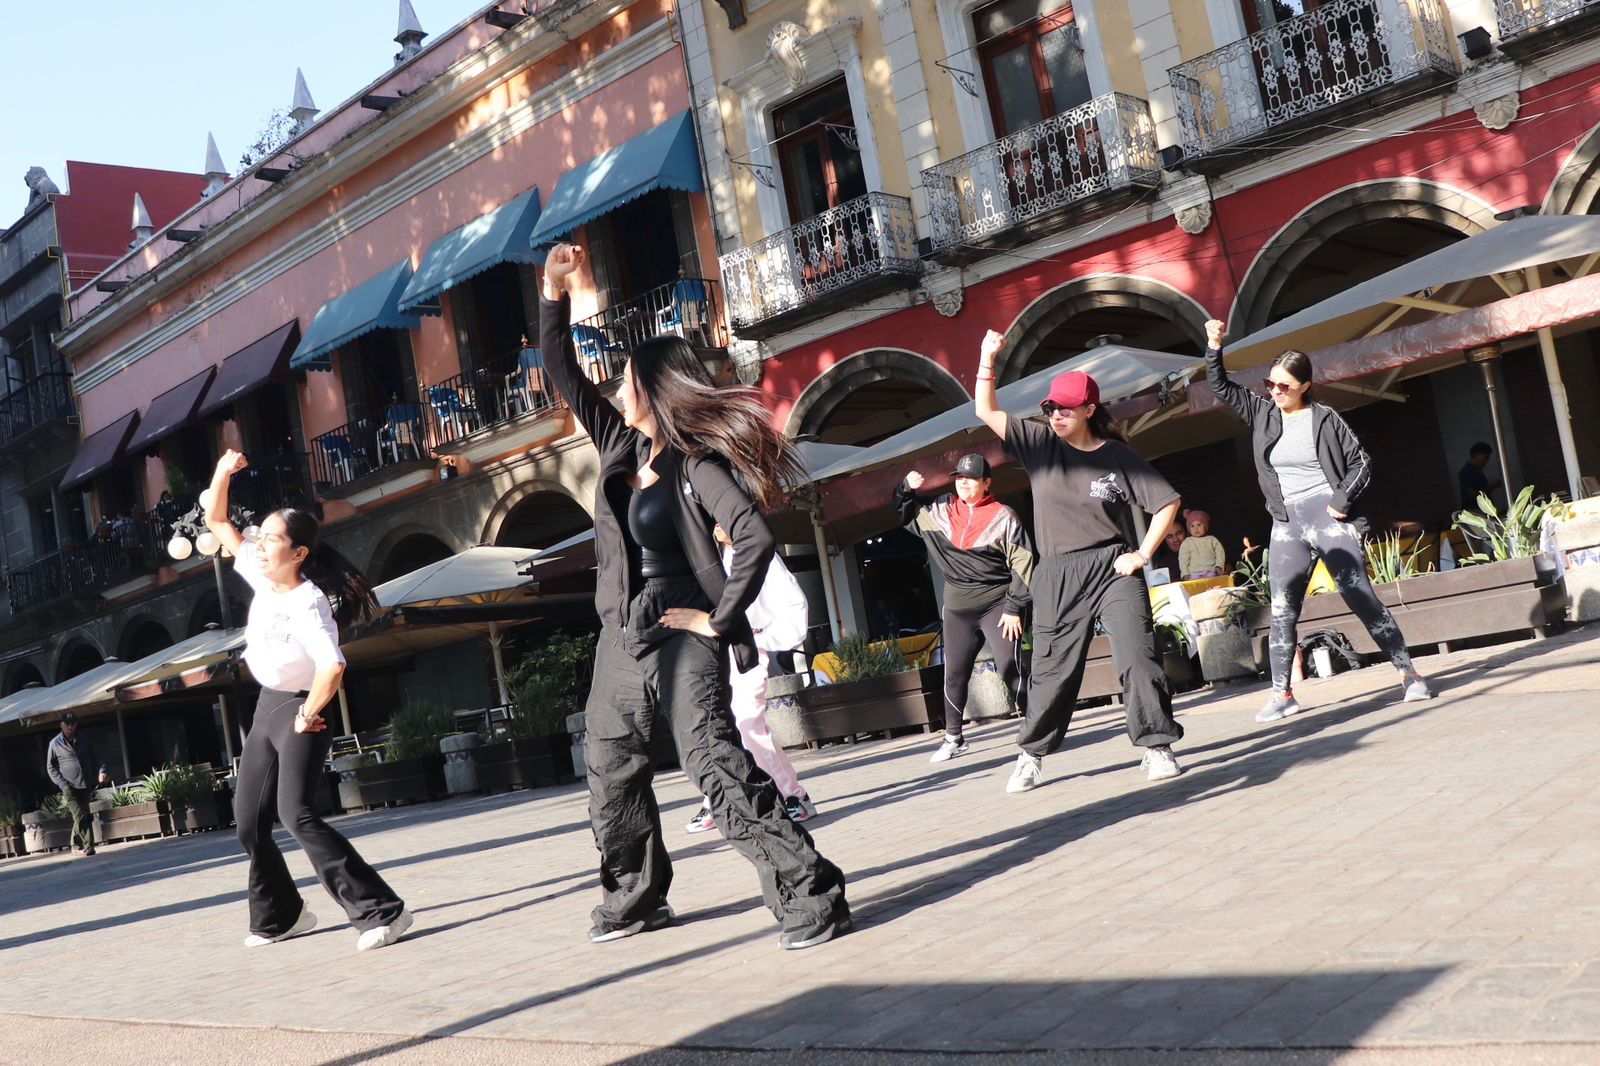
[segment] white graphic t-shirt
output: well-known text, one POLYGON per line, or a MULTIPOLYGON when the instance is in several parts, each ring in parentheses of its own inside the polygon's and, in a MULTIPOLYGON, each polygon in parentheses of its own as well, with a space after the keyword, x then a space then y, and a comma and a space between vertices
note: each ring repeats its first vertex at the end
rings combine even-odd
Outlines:
POLYGON ((235 569, 255 592, 248 613, 244 659, 258 684, 266 688, 287 692, 308 691, 319 668, 346 662, 339 648, 338 632, 327 597, 312 581, 304 580, 289 592, 278 593, 260 568, 261 558, 257 542, 245 539, 236 557, 235 569))

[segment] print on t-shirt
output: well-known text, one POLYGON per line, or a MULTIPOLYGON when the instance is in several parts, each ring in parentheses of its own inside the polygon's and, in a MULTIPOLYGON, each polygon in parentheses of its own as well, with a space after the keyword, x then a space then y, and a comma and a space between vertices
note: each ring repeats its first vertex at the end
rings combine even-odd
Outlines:
POLYGON ((1103 501, 1117 503, 1126 502, 1128 497, 1119 484, 1115 473, 1108 473, 1091 483, 1089 492, 1092 498, 1103 501))

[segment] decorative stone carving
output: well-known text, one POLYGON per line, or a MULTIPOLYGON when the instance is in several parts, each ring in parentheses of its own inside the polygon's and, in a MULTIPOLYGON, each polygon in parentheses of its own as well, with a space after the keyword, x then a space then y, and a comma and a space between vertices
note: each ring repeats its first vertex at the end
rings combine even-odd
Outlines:
POLYGON ((802 27, 790 21, 780 21, 770 30, 767 41, 769 54, 781 65, 787 75, 791 88, 798 89, 805 82, 805 61, 799 45, 808 36, 802 27))
POLYGON ((954 317, 961 311, 964 301, 964 290, 957 289, 952 291, 930 294, 930 301, 938 312, 945 317, 954 317))
POLYGON ((759 382, 762 374, 762 348, 759 342, 744 340, 733 340, 728 347, 729 358, 737 378, 741 385, 754 386, 759 382))
POLYGON ((1486 128, 1498 131, 1510 126, 1520 112, 1520 87, 1522 72, 1516 63, 1501 60, 1480 63, 1462 76, 1458 83, 1458 89, 1473 105, 1477 118, 1486 128))
POLYGON ((31 209, 38 203, 45 198, 59 194, 59 188, 49 177, 44 168, 35 166, 28 169, 25 174, 24 181, 30 191, 27 209, 31 209))
POLYGON ((1173 212, 1178 225, 1183 231, 1192 235, 1201 233, 1210 225, 1213 211, 1212 199, 1207 179, 1201 175, 1195 175, 1167 182, 1162 188, 1160 194, 1161 198, 1173 212))

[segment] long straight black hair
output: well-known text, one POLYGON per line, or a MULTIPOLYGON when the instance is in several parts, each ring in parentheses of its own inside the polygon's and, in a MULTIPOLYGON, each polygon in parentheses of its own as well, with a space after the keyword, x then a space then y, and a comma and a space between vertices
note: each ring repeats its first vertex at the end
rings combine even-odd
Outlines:
POLYGON ((1126 443, 1126 436, 1111 415, 1106 406, 1097 402, 1093 413, 1088 421, 1088 426, 1092 434, 1101 439, 1110 439, 1126 443))
POLYGON ((717 387, 692 347, 678 336, 658 336, 642 342, 631 354, 633 383, 648 405, 667 444, 685 454, 700 458, 712 453, 729 462, 757 504, 769 510, 779 504, 786 486, 803 482, 806 471, 792 442, 772 425, 771 414, 757 389, 741 386, 717 387))
POLYGON ((319 541, 319 522, 311 513, 295 508, 284 508, 275 513, 283 520, 292 547, 307 549, 308 554, 301 566, 301 575, 314 584, 328 597, 335 622, 342 631, 351 624, 371 618, 378 612, 379 606, 371 588, 359 570, 337 550, 319 541))

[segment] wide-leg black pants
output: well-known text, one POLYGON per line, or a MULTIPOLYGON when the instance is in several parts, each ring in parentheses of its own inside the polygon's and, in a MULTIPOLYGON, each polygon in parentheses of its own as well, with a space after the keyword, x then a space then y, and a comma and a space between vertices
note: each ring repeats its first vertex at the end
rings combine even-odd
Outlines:
POLYGON ((599 851, 603 901, 593 913, 595 924, 615 928, 644 918, 665 902, 673 875, 653 788, 652 734, 655 728, 670 728, 686 775, 711 804, 715 824, 731 844, 755 866, 765 904, 787 929, 845 913, 843 874, 817 852, 808 831, 787 819, 777 787, 744 750, 730 709, 727 651, 720 642, 656 624, 667 607, 709 609, 703 593, 692 577, 649 580, 630 605, 631 627, 624 633, 608 625, 600 634, 586 716, 585 752, 593 829, 599 851))
POLYGON ((993 656, 996 669, 1017 708, 1025 713, 1027 705, 1026 682, 1019 642, 1006 639, 1000 629, 1000 620, 1005 612, 1005 601, 1001 600, 986 608, 964 611, 946 606, 943 613, 945 731, 948 736, 959 739, 963 736, 963 721, 972 673, 980 649, 986 642, 993 656))
POLYGON ((1168 745, 1182 738, 1184 728, 1172 717, 1170 688, 1157 653, 1147 587, 1138 573, 1122 577, 1112 566, 1125 547, 1111 546, 1040 558, 1033 571, 1034 637, 1027 713, 1019 735, 1019 746, 1030 754, 1040 757, 1057 752, 1068 729, 1080 689, 1096 617, 1100 620, 1111 641, 1114 662, 1121 682, 1128 736, 1135 745, 1146 747, 1168 745))
POLYGON ((323 887, 343 906, 352 925, 360 932, 390 924, 403 910, 402 901, 344 837, 328 825, 315 811, 315 791, 332 739, 332 732, 299 733, 294 730, 294 719, 304 701, 301 694, 262 689, 240 761, 235 797, 235 814, 239 840, 250 859, 249 880, 250 930, 259 936, 272 937, 284 933, 297 921, 304 904, 273 835, 273 820, 281 821, 309 858, 323 887))

